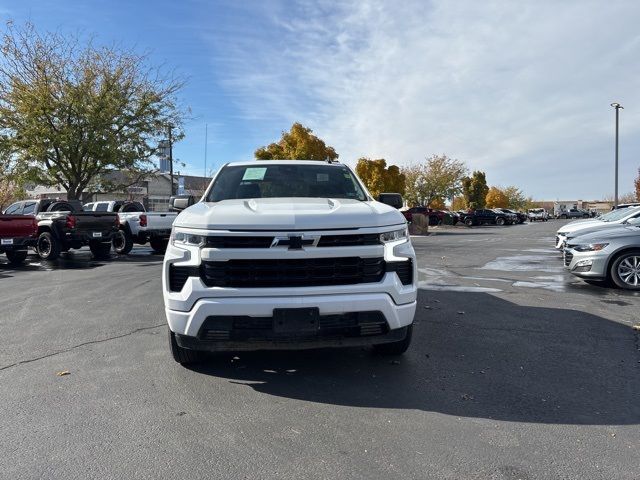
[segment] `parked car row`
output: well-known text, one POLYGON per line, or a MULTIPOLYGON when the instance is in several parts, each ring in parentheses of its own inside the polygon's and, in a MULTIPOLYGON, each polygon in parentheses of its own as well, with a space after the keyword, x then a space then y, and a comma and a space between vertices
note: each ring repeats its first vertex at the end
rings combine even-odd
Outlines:
POLYGON ((558 230, 555 242, 555 248, 562 251, 565 268, 572 274, 585 279, 600 280, 609 280, 622 289, 640 291, 640 206, 630 206, 625 208, 618 208, 598 218, 573 222, 565 225, 558 230))
POLYGON ((138 202, 126 202, 118 201, 89 203, 83 206, 80 202, 49 199, 19 201, 10 205, 0 217, 0 253, 4 253, 11 264, 19 264, 25 260, 29 249, 33 249, 42 260, 55 260, 63 252, 88 246, 95 257, 102 258, 109 256, 112 246, 118 254, 129 254, 134 243, 143 245, 148 242, 155 252, 162 253, 166 250, 171 230, 171 226, 177 214, 173 212, 145 212, 144 206, 138 202))
POLYGON ((407 209, 402 212, 408 222, 412 222, 414 214, 420 214, 425 215, 429 220, 429 225, 440 225, 444 224, 455 225, 458 223, 463 223, 468 226, 472 226, 485 224, 502 225, 507 225, 520 224, 526 222, 529 218, 528 214, 505 208, 467 210, 461 210, 454 212, 434 209, 427 207, 419 206, 407 209))
POLYGON ((467 211, 458 211, 458 221, 470 227, 485 224, 502 226, 503 225, 512 225, 524 223, 527 219, 526 215, 504 208, 498 208, 494 209, 479 209, 467 211))

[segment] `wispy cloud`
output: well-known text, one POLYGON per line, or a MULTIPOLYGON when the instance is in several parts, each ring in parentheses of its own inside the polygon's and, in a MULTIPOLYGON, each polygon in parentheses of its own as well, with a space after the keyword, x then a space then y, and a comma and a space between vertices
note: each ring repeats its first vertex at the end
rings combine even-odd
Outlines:
POLYGON ((445 153, 467 161, 472 168, 486 169, 491 183, 522 185, 530 195, 548 198, 604 195, 612 190, 612 112, 608 104, 616 99, 628 107, 623 114, 621 191, 631 190, 631 179, 640 161, 640 89, 636 88, 640 72, 640 32, 637 28, 640 6, 634 1, 515 2, 433 1, 408 0, 404 2, 369 1, 355 2, 254 2, 250 7, 235 7, 228 31, 208 33, 223 84, 248 120, 273 123, 280 130, 299 119, 336 147, 344 161, 353 161, 361 155, 383 157, 401 165, 417 161, 432 153, 445 153))

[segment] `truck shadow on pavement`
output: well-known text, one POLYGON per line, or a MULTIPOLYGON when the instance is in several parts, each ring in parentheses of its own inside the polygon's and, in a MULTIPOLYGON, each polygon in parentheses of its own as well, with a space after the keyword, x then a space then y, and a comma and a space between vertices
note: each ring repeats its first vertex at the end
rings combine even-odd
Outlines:
POLYGON ((630 327, 584 312, 551 308, 521 306, 485 293, 464 293, 420 290, 412 347, 404 356, 395 358, 379 357, 364 349, 241 353, 234 355, 214 355, 204 363, 194 366, 193 370, 204 374, 228 379, 268 395, 336 405, 373 408, 416 409, 463 417, 473 417, 507 421, 559 424, 623 425, 640 423, 640 344, 637 334, 630 327))

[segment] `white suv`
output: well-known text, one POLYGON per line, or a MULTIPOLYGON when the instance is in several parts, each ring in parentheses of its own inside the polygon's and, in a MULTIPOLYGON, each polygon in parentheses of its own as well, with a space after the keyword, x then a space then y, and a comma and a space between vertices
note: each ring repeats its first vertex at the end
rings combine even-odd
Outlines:
MULTIPOLYGON (((410 344, 417 292, 417 264, 404 217, 396 208, 374 200, 351 170, 346 165, 316 161, 283 160, 226 164, 216 175, 201 201, 185 209, 175 220, 163 267, 163 288, 171 351, 176 361, 185 364, 197 361, 202 351, 228 351, 373 345, 381 353, 402 354, 410 344)), ((176 199, 173 208, 185 207, 176 199)))

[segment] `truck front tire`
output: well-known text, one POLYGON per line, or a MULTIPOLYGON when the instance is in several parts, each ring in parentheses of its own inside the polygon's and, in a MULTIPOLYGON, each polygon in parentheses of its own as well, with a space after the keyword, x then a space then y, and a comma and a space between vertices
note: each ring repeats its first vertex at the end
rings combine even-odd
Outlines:
POLYGON ((198 351, 183 348, 178 345, 175 336, 174 332, 168 329, 168 335, 171 353, 174 360, 184 366, 191 364, 196 363, 202 359, 202 353, 198 351))
POLYGON ((411 343, 412 337, 412 331, 413 325, 408 325, 406 335, 403 340, 395 342, 382 344, 378 344, 373 347, 375 353, 383 355, 400 355, 406 352, 409 347, 411 343))
POLYGON ((116 234, 113 240, 113 247, 116 253, 123 255, 129 254, 133 247, 133 239, 131 235, 127 230, 121 229, 116 234))
POLYGON ((50 232, 42 232, 38 238, 36 250, 39 256, 42 260, 46 260, 50 261, 55 260, 59 257, 61 248, 59 242, 55 236, 50 232))
POLYGON ((11 265, 18 265, 22 264, 27 257, 28 252, 25 250, 14 250, 10 251, 6 251, 6 255, 8 260, 11 265))

